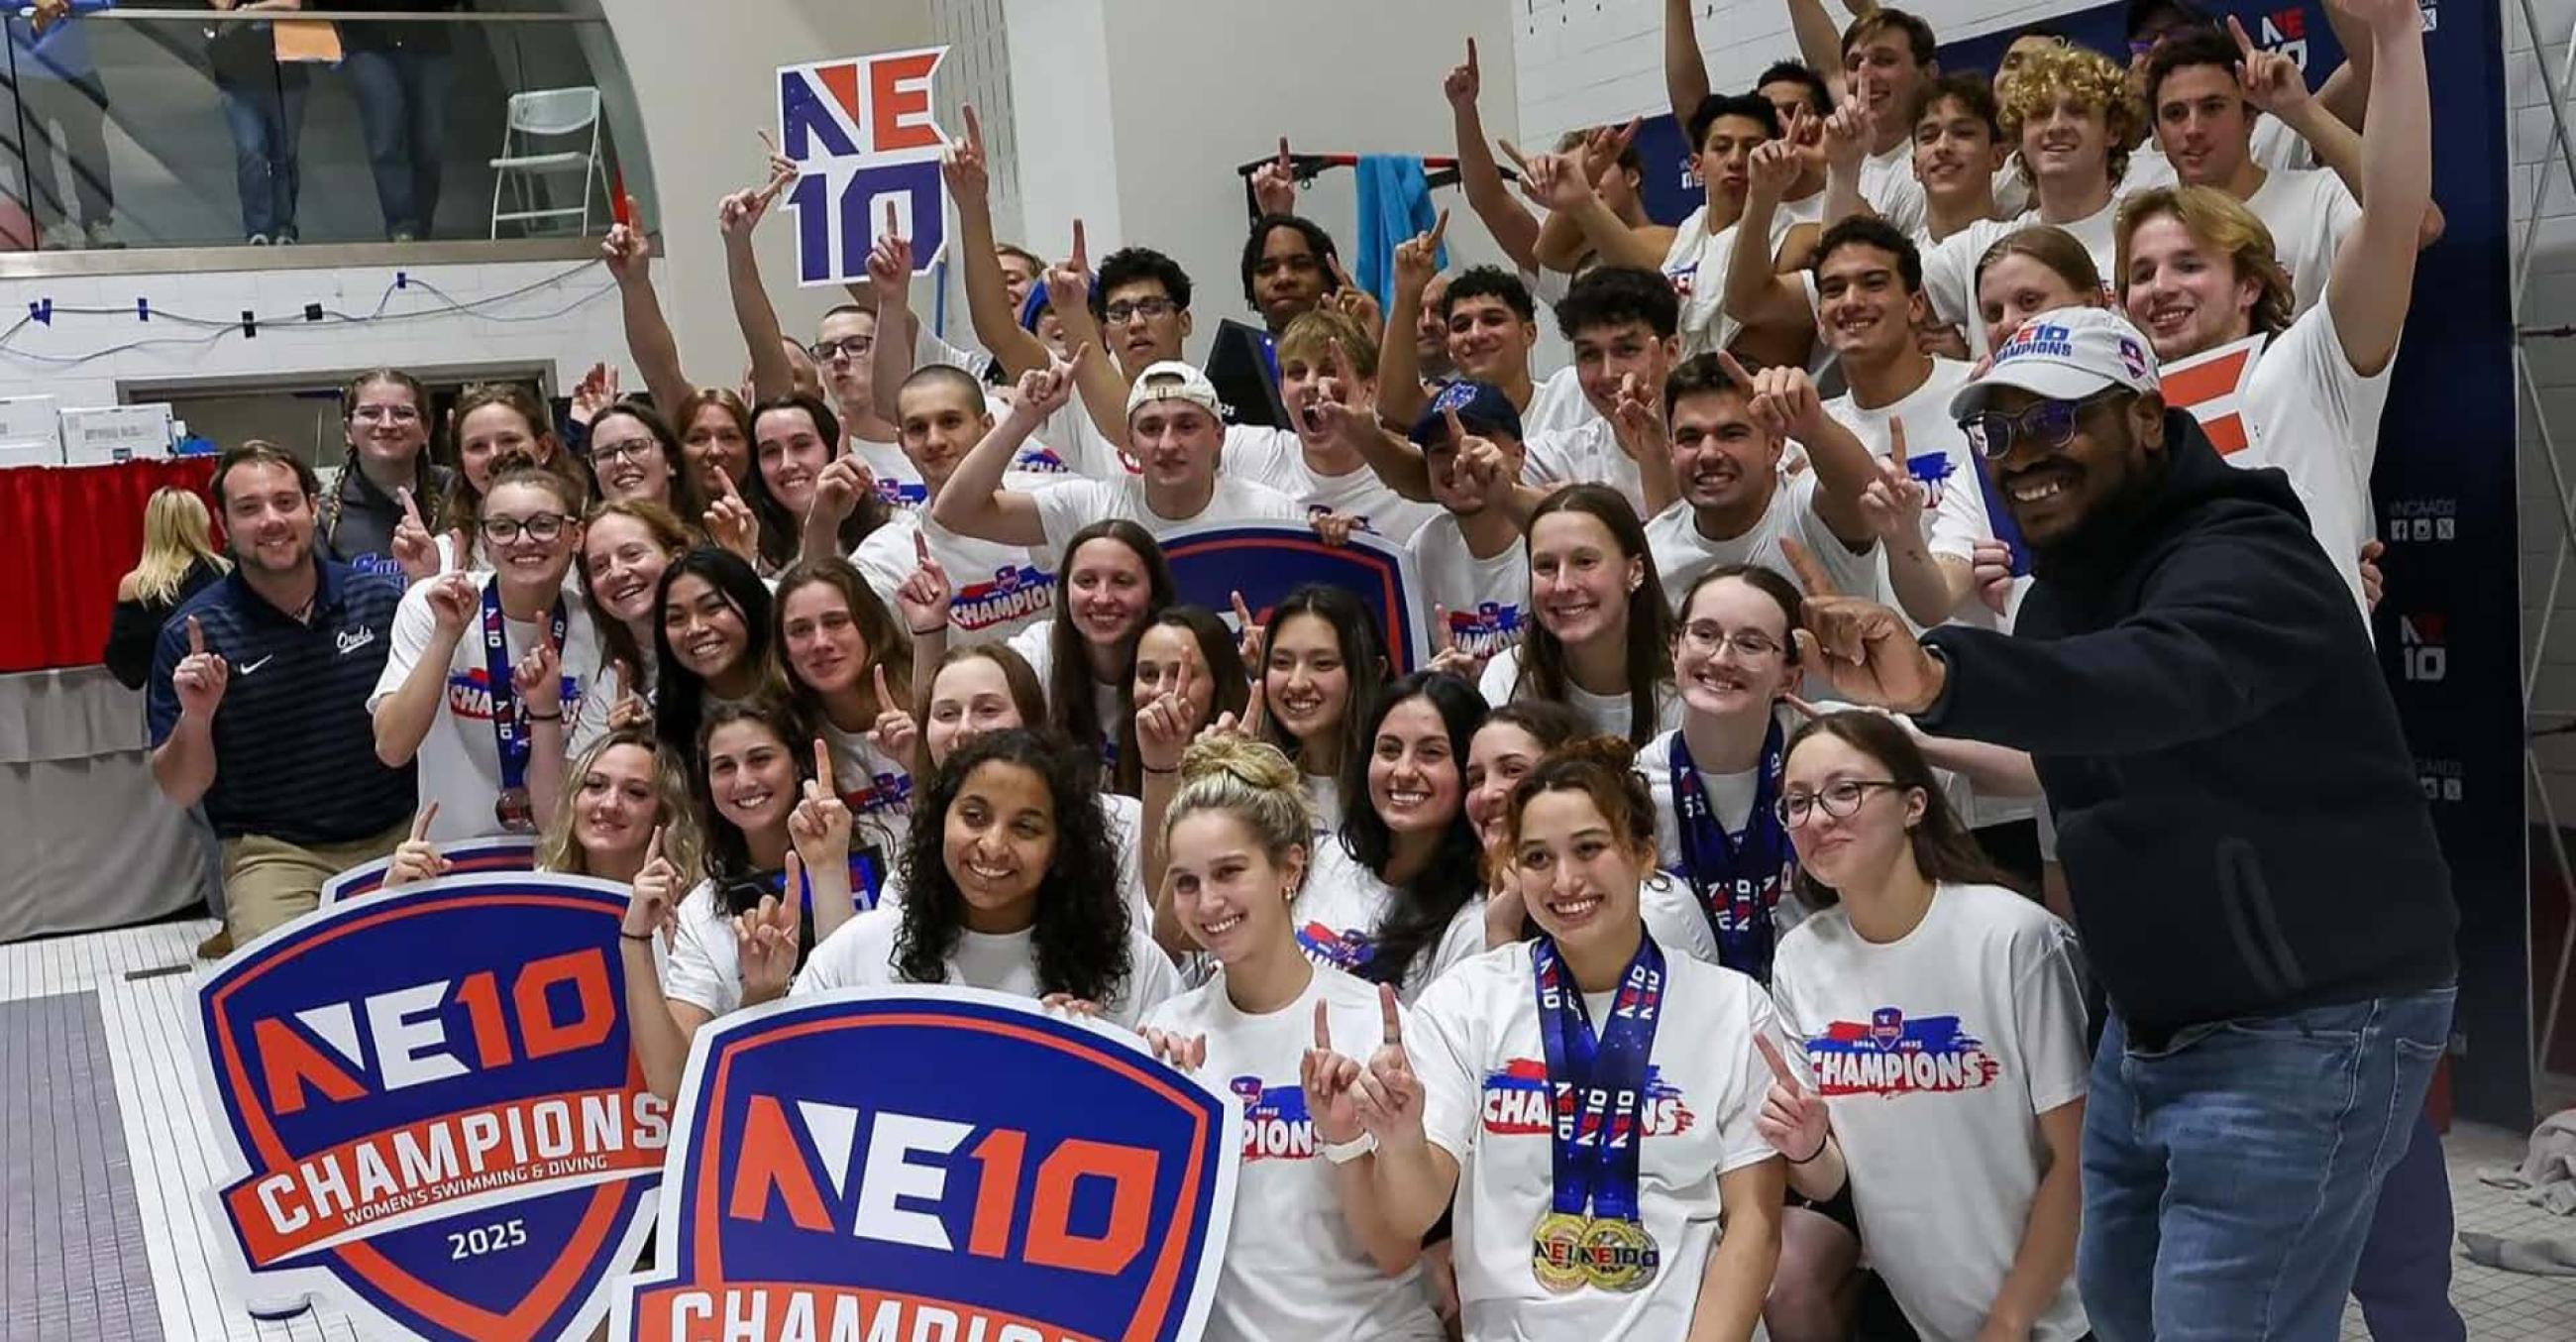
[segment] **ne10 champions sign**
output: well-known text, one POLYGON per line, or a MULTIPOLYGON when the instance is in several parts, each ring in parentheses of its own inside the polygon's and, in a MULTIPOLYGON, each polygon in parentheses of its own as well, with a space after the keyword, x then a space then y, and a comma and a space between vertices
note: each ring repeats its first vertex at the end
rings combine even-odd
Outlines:
POLYGON ((1047 1014, 1028 1001, 968 989, 926 987, 797 998, 733 1014, 701 1028, 693 1044, 669 1155, 653 1267, 617 1292, 610 1336, 647 1342, 714 1342, 718 1339, 944 1339, 954 1342, 1169 1342, 1198 1337, 1214 1289, 1232 1207, 1241 1118, 1233 1099, 1150 1058, 1130 1036, 1047 1014))
POLYGON ((935 48, 781 67, 776 74, 779 151, 801 171, 785 202, 798 216, 799 282, 806 287, 863 280, 876 226, 891 206, 899 233, 913 244, 914 274, 928 274, 945 247, 945 187, 940 164, 947 142, 932 116, 932 79, 947 50, 935 48))

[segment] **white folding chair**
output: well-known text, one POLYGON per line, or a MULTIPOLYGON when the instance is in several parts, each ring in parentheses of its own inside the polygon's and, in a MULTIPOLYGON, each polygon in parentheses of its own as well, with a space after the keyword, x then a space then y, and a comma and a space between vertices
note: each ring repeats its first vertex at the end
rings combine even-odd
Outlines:
POLYGON ((593 181, 606 185, 599 138, 601 96, 595 86, 514 93, 509 97, 502 154, 490 160, 494 181, 490 236, 496 240, 501 223, 510 222, 526 226, 536 221, 577 219, 580 235, 586 236, 592 213, 593 181), (580 205, 545 208, 533 204, 531 180, 575 171, 581 172, 580 205), (565 141, 586 136, 585 147, 543 152, 548 143, 565 141), (513 210, 502 210, 504 183, 512 184, 513 210))

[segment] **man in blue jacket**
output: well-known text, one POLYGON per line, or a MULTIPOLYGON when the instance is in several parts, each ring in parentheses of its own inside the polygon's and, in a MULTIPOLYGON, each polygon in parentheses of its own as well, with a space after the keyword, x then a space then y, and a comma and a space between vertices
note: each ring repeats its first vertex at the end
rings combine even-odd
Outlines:
POLYGON ((2080 936, 2112 1006, 2090 1083, 2083 1154, 2084 1214, 2078 1273, 2090 1319, 2103 1339, 2334 1337, 2383 1176, 2401 1154, 2448 1034, 2457 975, 2449 878, 2399 724, 2356 607, 2280 471, 2234 469, 2218 457, 2189 414, 2165 407, 2147 338, 2107 309, 2064 309, 2031 317, 1952 403, 2030 547, 2038 577, 2012 635, 1945 627, 1916 638, 1896 612, 1849 596, 1811 596, 1801 647, 1849 698, 1914 714, 1923 730, 2030 750, 2055 816, 2080 936))

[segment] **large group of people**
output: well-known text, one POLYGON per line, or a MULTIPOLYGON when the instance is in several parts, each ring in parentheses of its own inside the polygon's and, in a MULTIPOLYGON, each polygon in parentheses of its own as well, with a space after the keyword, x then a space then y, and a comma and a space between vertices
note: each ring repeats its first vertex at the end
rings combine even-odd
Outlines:
POLYGON ((974 113, 946 162, 975 349, 949 344, 911 313, 909 243, 892 235, 807 344, 781 331, 749 243, 785 176, 719 205, 748 364, 735 386, 688 376, 654 294, 648 241, 621 227, 607 241, 641 394, 585 382, 567 429, 522 389, 472 388, 445 414, 399 369, 355 379, 337 481, 264 442, 232 447, 212 473, 226 552, 171 499, 172 547, 129 579, 118 646, 148 691, 156 779, 221 835, 228 941, 240 946, 310 909, 330 873, 386 856, 392 883, 437 878, 455 840, 529 834, 542 868, 632 883, 623 941, 631 1032, 647 1084, 672 1093, 696 1029, 753 1003, 840 988, 964 983, 1098 1019, 1240 1098, 1244 1160, 1209 1335, 1228 1338, 2331 1338, 2354 1291, 2380 1338, 2462 1337, 2447 1295, 2448 1201, 2390 1173, 2442 1159, 2417 1113, 2449 1026, 2454 918, 2445 871, 2370 642, 2377 576, 2367 485, 2419 246, 2437 234, 2425 68, 2414 0, 2334 0, 2349 62, 2312 93, 2298 68, 2173 0, 2133 3, 2125 63, 2032 27, 1992 76, 1940 69, 1926 22, 1864 1, 1839 29, 1816 0, 1787 0, 1800 51, 1746 91, 1711 91, 1685 0, 1670 0, 1665 76, 1707 203, 1676 227, 1644 215, 1633 125, 1576 132, 1549 154, 1484 143, 1475 50, 1445 80, 1469 206, 1513 265, 1438 269, 1442 222, 1392 254, 1387 302, 1354 291, 1284 171, 1262 171, 1240 280, 1272 336, 1285 429, 1242 426, 1188 356, 1193 277, 1149 245, 1053 260, 996 239, 974 113), (1180 603, 1160 541, 1199 521, 1264 522, 1411 548, 1433 655, 1416 667, 1350 592, 1309 585, 1257 610, 1180 603), (2259 361, 2230 442, 2164 397, 2160 368, 2243 344, 2259 361), (1531 366, 1544 301, 1574 360, 1550 376, 1531 366))

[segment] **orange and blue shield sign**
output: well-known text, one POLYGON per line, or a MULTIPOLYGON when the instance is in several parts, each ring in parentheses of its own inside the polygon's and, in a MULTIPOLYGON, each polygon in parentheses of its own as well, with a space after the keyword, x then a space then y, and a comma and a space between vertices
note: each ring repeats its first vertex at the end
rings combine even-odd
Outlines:
POLYGON ((627 896, 623 888, 586 878, 500 872, 471 874, 341 899, 236 951, 200 987, 200 1075, 230 1154, 226 1174, 207 1195, 218 1238, 245 1296, 266 1301, 324 1298, 386 1335, 485 1342, 586 1337, 604 1315, 610 1275, 634 1264, 648 1233, 668 1135, 668 1104, 647 1092, 631 1051, 618 934, 627 896))
POLYGON ((925 987, 796 998, 722 1018, 698 1031, 675 1118, 653 1267, 617 1292, 610 1336, 656 1342, 737 1337, 984 1338, 991 1342, 1167 1342, 1198 1337, 1216 1282, 1231 1211, 1242 1120, 1232 1097, 1151 1058, 1130 1035, 1043 1013, 1033 1002, 967 989, 925 987))

